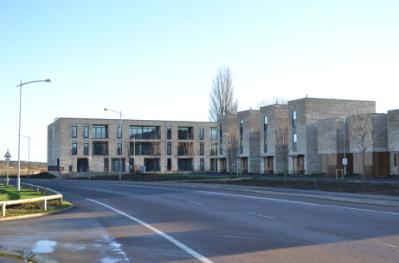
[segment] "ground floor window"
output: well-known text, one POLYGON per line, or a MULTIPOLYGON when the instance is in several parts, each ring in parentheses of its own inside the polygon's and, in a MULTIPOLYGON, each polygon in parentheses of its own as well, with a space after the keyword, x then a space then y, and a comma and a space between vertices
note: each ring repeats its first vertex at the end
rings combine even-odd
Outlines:
POLYGON ((124 162, 125 162, 124 158, 114 158, 111 160, 112 172, 116 172, 123 171, 123 173, 125 169, 123 168, 125 167, 124 162))
POLYGON ((200 160, 200 171, 203 171, 201 172, 205 171, 204 159, 202 157, 200 160))
POLYGON ((160 162, 159 158, 146 158, 144 159, 145 171, 149 172, 154 171, 160 171, 160 162))
POLYGON ((104 172, 109 172, 109 159, 108 158, 104 158, 104 172))
POLYGON ((211 159, 210 160, 210 168, 211 172, 217 172, 217 159, 213 158, 211 159))
POLYGON ((397 153, 394 153, 393 157, 394 161, 394 166, 396 167, 398 164, 397 165, 398 161, 398 157, 397 153))
POLYGON ((193 159, 191 158, 180 158, 182 159, 178 159, 178 170, 181 171, 192 171, 193 169, 193 159))
POLYGON ((173 159, 169 158, 167 160, 167 170, 170 171, 172 170, 172 160, 173 159))

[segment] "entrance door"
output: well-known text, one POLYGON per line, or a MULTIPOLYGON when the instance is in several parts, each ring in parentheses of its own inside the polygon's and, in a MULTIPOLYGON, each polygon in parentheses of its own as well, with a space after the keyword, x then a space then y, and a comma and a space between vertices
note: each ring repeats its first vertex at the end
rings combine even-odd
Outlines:
POLYGON ((86 158, 78 158, 77 161, 77 172, 88 172, 89 168, 88 159, 86 158))
POLYGON ((264 162, 265 168, 265 174, 273 174, 274 172, 274 165, 273 161, 274 157, 273 156, 269 156, 264 159, 265 164, 264 162))
POLYGON ((241 160, 241 172, 245 174, 248 173, 248 158, 246 157, 242 157, 241 160))

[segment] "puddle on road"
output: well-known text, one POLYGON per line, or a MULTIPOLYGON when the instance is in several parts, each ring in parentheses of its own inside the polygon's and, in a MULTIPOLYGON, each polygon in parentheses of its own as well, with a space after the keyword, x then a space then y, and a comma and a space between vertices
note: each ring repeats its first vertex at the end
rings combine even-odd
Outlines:
POLYGON ((57 243, 57 242, 49 240, 41 240, 37 242, 36 242, 34 247, 32 250, 33 253, 51 253, 53 252, 55 247, 57 243))

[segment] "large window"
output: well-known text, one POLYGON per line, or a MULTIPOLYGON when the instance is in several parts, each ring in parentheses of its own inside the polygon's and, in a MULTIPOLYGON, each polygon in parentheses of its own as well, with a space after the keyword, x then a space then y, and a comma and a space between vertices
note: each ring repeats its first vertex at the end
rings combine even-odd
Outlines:
POLYGON ((111 166, 112 172, 117 172, 121 171, 123 172, 125 171, 125 167, 124 162, 125 162, 124 158, 113 158, 111 161, 111 166))
POLYGON ((204 128, 203 127, 199 129, 199 140, 204 140, 204 128))
POLYGON ((191 142, 179 142, 178 145, 178 156, 192 156, 193 154, 193 143, 191 142))
POLYGON ((193 132, 193 127, 178 127, 178 139, 181 140, 193 140, 194 137, 193 132))
POLYGON ((108 155, 108 142, 102 142, 94 141, 92 144, 92 154, 95 155, 108 155))
POLYGON ((117 128, 117 138, 121 139, 122 137, 122 128, 123 127, 119 126, 117 128))
POLYGON ((122 155, 122 144, 123 143, 119 142, 117 144, 117 155, 122 155))
POLYGON ((243 128, 244 130, 243 126, 244 122, 243 120, 240 120, 240 146, 239 144, 240 150, 240 154, 244 153, 243 152, 243 128))
POLYGON ((171 140, 172 138, 172 129, 173 128, 169 127, 167 129, 167 140, 171 140))
POLYGON ((181 171, 192 171, 193 169, 193 159, 191 158, 187 158, 189 159, 178 159, 178 170, 181 171))
POLYGON ((172 144, 173 143, 169 142, 167 144, 167 155, 172 155, 172 144))
POLYGON ((296 111, 292 111, 292 149, 293 151, 297 151, 297 113, 296 111))
POLYGON ((77 144, 78 143, 74 142, 72 144, 72 155, 77 155, 77 144))
POLYGON ((200 160, 200 171, 203 171, 201 172, 205 171, 204 159, 202 157, 200 160))
POLYGON ((93 138, 97 139, 101 139, 108 138, 108 130, 107 125, 93 125, 92 132, 93 130, 93 138))
POLYGON ((129 138, 131 139, 135 138, 136 139, 160 139, 160 137, 159 126, 130 126, 129 129, 129 138))
POLYGON ((211 127, 213 128, 210 128, 210 140, 212 141, 216 141, 217 139, 217 130, 219 130, 215 127, 211 127))
POLYGON ((170 171, 172 170, 172 160, 173 159, 169 158, 167 160, 167 170, 170 171))
POLYGON ((204 155, 204 143, 200 143, 200 150, 199 155, 202 155, 200 156, 204 155))
POLYGON ((217 143, 212 143, 210 146, 210 155, 212 156, 216 156, 217 154, 217 143))
POLYGON ((267 139, 268 127, 268 117, 266 116, 264 116, 264 124, 263 131, 264 147, 264 153, 267 153, 268 151, 267 139))
POLYGON ((89 155, 89 143, 85 142, 84 145, 84 155, 89 155))
POLYGON ((159 143, 157 142, 130 142, 129 153, 131 155, 158 155, 159 153, 159 143), (135 146, 135 148, 133 151, 133 147, 135 146))
POLYGON ((77 138, 78 130, 78 129, 77 125, 73 125, 72 130, 72 138, 77 138))
POLYGON ((83 138, 88 138, 89 136, 89 125, 84 125, 83 132, 83 138))

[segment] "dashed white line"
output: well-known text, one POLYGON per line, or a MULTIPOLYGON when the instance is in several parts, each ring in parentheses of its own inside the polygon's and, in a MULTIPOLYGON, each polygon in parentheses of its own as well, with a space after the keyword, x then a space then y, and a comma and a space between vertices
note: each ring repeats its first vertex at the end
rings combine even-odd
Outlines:
POLYGON ((203 204, 204 203, 193 201, 188 201, 186 202, 194 205, 202 206, 203 204))
POLYGON ((273 220, 276 218, 269 216, 260 214, 252 212, 248 212, 249 215, 255 216, 267 219, 273 220))
POLYGON ((147 228, 169 241, 189 254, 198 260, 205 263, 213 263, 212 261, 204 256, 185 245, 167 234, 145 222, 120 210, 117 209, 109 205, 96 200, 87 198, 86 200, 93 202, 97 204, 105 207, 131 220, 142 225, 147 228))
POLYGON ((208 191, 198 191, 196 192, 212 195, 228 196, 232 197, 245 198, 263 200, 270 201, 287 203, 304 205, 311 206, 334 208, 350 210, 369 213, 380 214, 399 216, 399 213, 395 212, 381 211, 377 210, 367 209, 356 208, 344 206, 331 205, 321 204, 306 202, 289 200, 273 198, 254 196, 242 195, 238 194, 224 193, 208 191))

